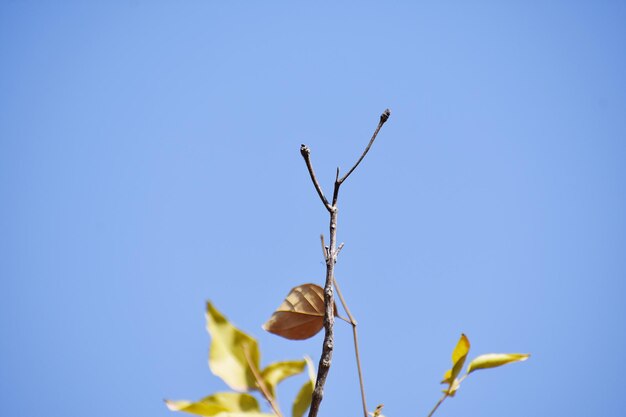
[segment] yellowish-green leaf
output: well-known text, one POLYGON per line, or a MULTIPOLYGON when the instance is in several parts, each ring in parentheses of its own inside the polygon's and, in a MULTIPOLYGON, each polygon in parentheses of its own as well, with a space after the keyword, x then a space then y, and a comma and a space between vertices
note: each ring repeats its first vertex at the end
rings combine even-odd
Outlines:
POLYGON ((315 382, 308 380, 301 388, 296 397, 293 404, 292 411, 292 417, 302 417, 308 409, 311 403, 312 395, 314 388, 315 382))
POLYGON ((181 411, 203 416, 215 416, 219 414, 222 417, 224 413, 249 413, 260 412, 259 405, 255 397, 245 393, 224 392, 214 394, 204 398, 196 402, 184 401, 173 401, 167 400, 165 401, 168 408, 173 411, 181 411))
POLYGON ((248 361, 248 357, 254 366, 259 370, 260 354, 257 341, 231 324, 209 301, 207 307, 207 328, 211 336, 211 343, 209 355, 209 366, 212 372, 219 377, 232 389, 238 391, 244 391, 256 389, 256 382, 248 361))
POLYGON ((316 380, 315 372, 312 361, 309 357, 305 357, 307 365, 309 379, 303 385, 297 395, 294 401, 292 408, 292 417, 302 417, 309 407, 311 403, 312 395, 315 385, 315 378, 316 380))
POLYGON ((450 377, 451 381, 457 378, 457 377, 461 371, 466 359, 468 353, 470 348, 470 343, 468 339, 465 334, 462 334, 452 354, 452 360, 453 366, 450 377))
POLYGON ((454 396, 460 385, 460 382, 457 377, 461 371, 467 357, 470 347, 470 343, 465 334, 462 334, 452 354, 452 361, 453 367, 446 371, 441 382, 443 384, 448 384, 448 388, 442 392, 446 393, 450 396, 454 396))
POLYGON ((275 394, 276 387, 281 381, 291 376, 296 375, 302 372, 306 365, 305 360, 300 360, 298 361, 285 361, 273 363, 269 365, 261 372, 261 376, 272 397, 276 399, 276 392, 275 394))
POLYGON ((276 415, 275 414, 271 414, 258 412, 237 412, 233 413, 227 412, 229 413, 223 413, 216 417, 276 417, 276 415))
POLYGON ((469 364, 467 372, 468 374, 476 370, 483 369, 498 367, 513 362, 524 361, 529 358, 530 354, 511 353, 513 354, 489 354, 481 355, 476 358, 469 364))

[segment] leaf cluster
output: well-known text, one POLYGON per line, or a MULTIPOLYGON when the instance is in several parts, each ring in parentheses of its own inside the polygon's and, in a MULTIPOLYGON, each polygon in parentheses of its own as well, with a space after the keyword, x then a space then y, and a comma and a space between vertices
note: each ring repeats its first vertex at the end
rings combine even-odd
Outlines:
POLYGON ((195 401, 176 401, 166 400, 167 407, 173 411, 181 411, 208 417, 259 417, 282 416, 277 400, 276 391, 278 384, 287 378, 301 373, 308 367, 308 378, 299 391, 292 404, 292 417, 302 417, 309 407, 315 381, 315 373, 310 359, 281 361, 272 363, 261 369, 260 364, 260 350, 257 340, 236 327, 208 301, 206 308, 207 329, 211 337, 209 356, 209 367, 213 374, 221 378, 233 391, 216 393, 195 401), (272 414, 262 412, 256 397, 249 393, 257 391, 268 401, 273 410, 272 414))
POLYGON ((498 367, 513 362, 524 361, 530 357, 530 354, 510 353, 494 353, 481 355, 472 360, 468 366, 465 375, 459 379, 458 377, 464 365, 470 349, 470 342, 466 335, 462 334, 452 354, 452 368, 446 371, 441 384, 448 384, 448 388, 443 391, 447 396, 454 396, 462 381, 473 372, 478 370, 498 367))

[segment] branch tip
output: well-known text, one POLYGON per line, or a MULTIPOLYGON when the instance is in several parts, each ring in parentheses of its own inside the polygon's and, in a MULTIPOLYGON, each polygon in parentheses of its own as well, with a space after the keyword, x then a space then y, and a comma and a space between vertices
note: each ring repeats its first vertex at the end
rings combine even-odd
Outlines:
POLYGON ((381 124, 384 124, 389 118, 391 114, 390 109, 387 108, 382 114, 381 113, 380 120, 381 124))

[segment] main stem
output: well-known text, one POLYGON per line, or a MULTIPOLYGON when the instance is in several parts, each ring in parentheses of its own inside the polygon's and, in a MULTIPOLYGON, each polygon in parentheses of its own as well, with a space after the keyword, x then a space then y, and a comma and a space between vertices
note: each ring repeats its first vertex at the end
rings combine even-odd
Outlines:
POLYGON ((330 239, 328 253, 326 260, 326 278, 324 290, 325 310, 324 323, 325 333, 322 352, 318 367, 318 373, 315 388, 312 395, 312 400, 309 412, 309 417, 316 417, 323 397, 323 392, 326 379, 331 365, 334 343, 334 295, 333 291, 334 273, 334 269, 336 258, 336 242, 338 210, 335 205, 329 210, 330 216, 329 233, 330 239))

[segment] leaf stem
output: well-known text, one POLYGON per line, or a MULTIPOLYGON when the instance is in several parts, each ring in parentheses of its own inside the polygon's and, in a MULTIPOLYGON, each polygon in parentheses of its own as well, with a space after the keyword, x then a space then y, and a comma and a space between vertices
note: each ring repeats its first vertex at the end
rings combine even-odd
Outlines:
POLYGON ((248 346, 244 344, 243 348, 243 352, 247 362, 255 378, 255 380, 261 392, 270 405, 277 417, 283 417, 278 404, 275 399, 270 393, 261 376, 258 370, 252 361, 250 355, 248 346))

